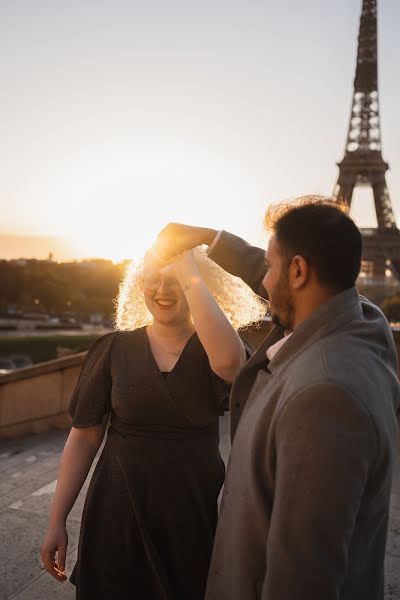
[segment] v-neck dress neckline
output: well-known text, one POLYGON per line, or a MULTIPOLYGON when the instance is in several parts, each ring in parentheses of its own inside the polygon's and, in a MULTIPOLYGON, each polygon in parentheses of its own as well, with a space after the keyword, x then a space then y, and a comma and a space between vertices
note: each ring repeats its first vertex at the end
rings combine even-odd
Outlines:
POLYGON ((195 330, 189 338, 188 338, 173 367, 170 371, 161 371, 161 370, 153 353, 152 348, 150 343, 150 339, 147 330, 147 326, 143 326, 143 330, 145 338, 145 343, 148 351, 157 370, 161 376, 162 380, 166 382, 168 378, 175 372, 183 356, 187 350, 191 343, 197 335, 195 330), (168 373, 168 375, 164 377, 163 373, 168 373))

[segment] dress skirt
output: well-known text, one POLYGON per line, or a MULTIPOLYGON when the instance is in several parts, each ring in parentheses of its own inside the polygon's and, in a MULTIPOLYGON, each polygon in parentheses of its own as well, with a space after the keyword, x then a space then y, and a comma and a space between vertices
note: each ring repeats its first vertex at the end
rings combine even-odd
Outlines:
POLYGON ((184 435, 173 439, 135 435, 119 435, 110 428, 107 440, 91 481, 83 512, 78 561, 73 579, 77 584, 77 600, 203 600, 217 519, 217 498, 224 480, 224 466, 218 450, 218 440, 213 440, 210 433, 188 437, 184 435))

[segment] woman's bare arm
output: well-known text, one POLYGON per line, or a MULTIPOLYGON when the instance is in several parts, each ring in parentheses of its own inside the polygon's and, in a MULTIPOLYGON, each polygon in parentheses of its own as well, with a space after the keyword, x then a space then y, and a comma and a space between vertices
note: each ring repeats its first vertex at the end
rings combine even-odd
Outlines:
POLYGON ((47 532, 40 552, 44 568, 59 581, 65 581, 66 577, 64 573, 66 553, 68 541, 66 529, 66 520, 84 483, 97 452, 102 442, 107 424, 107 419, 103 424, 85 428, 72 428, 66 442, 61 459, 57 484, 50 512, 47 532), (55 557, 57 551, 57 562, 55 557))

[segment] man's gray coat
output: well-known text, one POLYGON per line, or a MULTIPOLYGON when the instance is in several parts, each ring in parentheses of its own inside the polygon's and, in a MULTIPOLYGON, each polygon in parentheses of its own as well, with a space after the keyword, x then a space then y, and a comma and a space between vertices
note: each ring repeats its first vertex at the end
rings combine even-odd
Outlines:
MULTIPOLYGON (((396 426, 395 411, 399 396, 396 352, 390 327, 381 311, 351 288, 327 301, 301 324, 269 363, 264 352, 284 333, 276 327, 247 363, 234 383, 231 395, 231 417, 233 440, 205 600, 382 600, 384 595, 383 574, 393 462, 396 449, 396 426)), ((210 257, 260 291, 264 252, 224 232, 210 257)))

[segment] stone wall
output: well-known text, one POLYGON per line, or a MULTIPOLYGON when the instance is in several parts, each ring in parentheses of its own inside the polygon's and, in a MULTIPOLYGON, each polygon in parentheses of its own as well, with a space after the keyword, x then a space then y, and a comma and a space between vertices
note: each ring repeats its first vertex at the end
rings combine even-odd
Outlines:
POLYGON ((69 400, 77 380, 86 352, 46 362, 0 376, 0 438, 11 438, 30 433, 40 433, 54 427, 68 427, 70 422, 68 412, 69 400))
MULTIPOLYGON (((69 426, 70 420, 68 413, 69 400, 74 389, 86 352, 46 362, 0 376, 0 438, 12 438, 31 433, 39 433, 52 428, 64 428, 69 426)), ((243 337, 253 347, 257 347, 272 325, 267 320, 257 328, 248 329, 242 333, 243 337)), ((400 331, 394 331, 394 337, 400 356, 400 331)))

